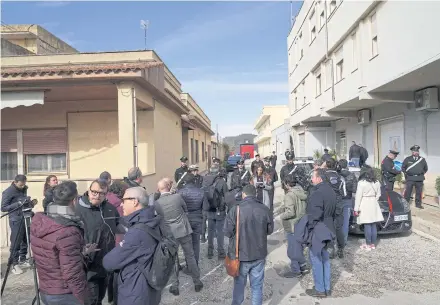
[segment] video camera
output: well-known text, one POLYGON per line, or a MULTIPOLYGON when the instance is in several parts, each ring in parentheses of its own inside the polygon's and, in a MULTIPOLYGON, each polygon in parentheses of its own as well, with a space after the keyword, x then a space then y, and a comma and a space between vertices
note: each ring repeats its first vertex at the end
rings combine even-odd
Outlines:
POLYGON ((31 214, 32 212, 33 207, 38 203, 38 200, 36 199, 30 199, 32 198, 28 196, 23 198, 22 199, 17 201, 19 204, 19 209, 20 207, 22 211, 24 215, 24 216, 28 216, 27 213, 31 214))

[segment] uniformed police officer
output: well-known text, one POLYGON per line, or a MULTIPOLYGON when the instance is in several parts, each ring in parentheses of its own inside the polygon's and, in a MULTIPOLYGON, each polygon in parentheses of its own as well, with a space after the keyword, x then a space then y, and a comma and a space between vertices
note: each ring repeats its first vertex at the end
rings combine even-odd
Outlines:
POLYGON ((394 161, 397 156, 399 152, 392 150, 390 150, 388 155, 384 158, 381 165, 382 177, 382 181, 386 188, 386 190, 390 190, 392 191, 394 187, 394 182, 396 181, 396 177, 400 172, 399 170, 395 169, 394 165, 394 161))
POLYGON ((202 186, 203 177, 199 174, 199 168, 198 166, 193 164, 188 167, 188 173, 192 173, 194 176, 194 185, 199 188, 203 187, 202 186))
POLYGON ((235 169, 231 176, 231 180, 230 189, 233 190, 238 189, 242 189, 243 186, 250 184, 251 174, 251 173, 244 168, 244 160, 242 159, 237 162, 237 169, 235 169))
POLYGON ((332 159, 332 157, 329 153, 329 151, 326 147, 324 150, 324 153, 321 158, 322 161, 325 162, 331 159, 332 159))
POLYGON ((258 154, 255 155, 255 159, 251 164, 251 172, 255 177, 258 167, 263 167, 261 168, 265 169, 264 164, 264 162, 260 159, 260 155, 258 154))
POLYGON ((182 187, 180 186, 182 178, 188 171, 188 164, 187 166, 188 158, 184 156, 180 158, 181 165, 180 167, 176 169, 174 177, 176 184, 176 186, 178 189, 182 187))
POLYGON ((282 187, 285 193, 287 193, 287 189, 285 186, 284 182, 287 176, 293 174, 296 168, 293 162, 293 159, 294 157, 289 150, 286 150, 285 155, 286 160, 286 164, 281 168, 280 173, 280 178, 282 187))
POLYGON ((428 170, 428 166, 425 159, 419 155, 420 146, 415 145, 410 148, 412 155, 405 158, 402 165, 402 171, 405 175, 406 187, 404 196, 409 203, 414 186, 416 190, 415 202, 415 206, 420 209, 423 209, 422 202, 422 198, 423 182, 425 179, 425 175, 428 170))

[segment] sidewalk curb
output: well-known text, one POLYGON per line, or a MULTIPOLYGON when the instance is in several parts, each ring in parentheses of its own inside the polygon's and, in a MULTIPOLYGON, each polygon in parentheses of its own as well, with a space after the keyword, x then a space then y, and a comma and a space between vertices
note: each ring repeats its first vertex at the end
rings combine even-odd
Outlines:
POLYGON ((440 243, 440 239, 437 238, 431 235, 417 229, 414 229, 413 227, 412 232, 422 237, 426 238, 435 242, 440 243))
POLYGON ((412 227, 413 231, 418 231, 427 235, 431 236, 436 239, 440 240, 440 225, 434 223, 430 221, 428 221, 420 217, 413 215, 412 216, 412 220, 413 224, 412 227))

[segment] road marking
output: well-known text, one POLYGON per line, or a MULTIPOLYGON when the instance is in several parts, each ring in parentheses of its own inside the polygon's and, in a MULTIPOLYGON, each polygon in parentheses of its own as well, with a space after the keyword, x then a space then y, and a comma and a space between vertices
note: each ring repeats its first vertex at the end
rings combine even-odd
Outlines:
MULTIPOLYGON (((204 279, 213 273, 218 269, 223 266, 223 264, 219 264, 210 271, 207 273, 202 277, 199 279, 202 280, 204 279)), ((190 282, 188 282, 186 283, 181 286, 182 289, 190 284, 190 282)), ((170 284, 165 287, 166 288, 172 287, 170 286, 173 284, 170 284)))

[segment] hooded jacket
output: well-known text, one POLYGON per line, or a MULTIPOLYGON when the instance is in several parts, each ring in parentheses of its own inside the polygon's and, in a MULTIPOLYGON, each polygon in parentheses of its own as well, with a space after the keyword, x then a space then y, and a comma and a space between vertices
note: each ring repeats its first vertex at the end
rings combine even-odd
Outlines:
MULTIPOLYGON (((36 213, 32 220, 30 228, 31 247, 35 261, 39 279, 39 288, 41 292, 50 295, 72 294, 82 303, 84 303, 87 288, 86 274, 84 260, 82 254, 82 250, 84 245, 83 232, 79 218, 74 216, 73 210, 69 219, 62 215, 51 214, 48 216, 43 213, 36 213)), ((58 205, 52 204, 49 210, 57 209, 58 205)))
POLYGON ((93 243, 97 243, 100 250, 90 255, 88 260, 89 262, 88 266, 87 279, 105 278, 108 274, 102 266, 102 258, 115 247, 115 241, 116 233, 119 233, 117 229, 120 216, 115 207, 105 200, 98 206, 92 206, 86 193, 80 197, 79 201, 75 208, 76 215, 80 217, 84 224, 84 236, 86 244, 93 243))
POLYGON ((291 189, 285 194, 284 199, 284 212, 280 216, 285 232, 289 233, 293 233, 295 225, 299 220, 306 212, 306 208, 307 204, 306 202, 307 196, 301 186, 297 185, 291 189))
POLYGON ((154 290, 149 285, 138 266, 138 259, 141 258, 149 261, 152 257, 155 251, 157 245, 157 241, 139 227, 133 227, 137 224, 143 224, 157 231, 161 220, 161 216, 155 216, 154 207, 150 206, 137 211, 123 218, 129 228, 122 241, 119 246, 115 248, 104 257, 103 264, 106 270, 110 272, 116 270, 120 270, 118 277, 118 304, 125 305, 125 304, 136 305, 158 305, 161 300, 161 291, 154 290))

